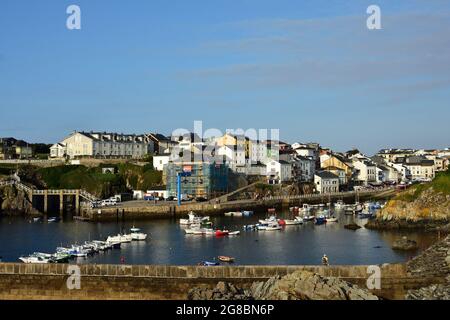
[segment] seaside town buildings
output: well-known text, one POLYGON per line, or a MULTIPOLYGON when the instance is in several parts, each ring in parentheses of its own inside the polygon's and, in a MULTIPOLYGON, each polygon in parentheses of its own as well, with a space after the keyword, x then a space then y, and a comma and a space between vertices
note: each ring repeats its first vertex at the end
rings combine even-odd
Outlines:
POLYGON ((150 153, 154 153, 154 143, 147 135, 124 134, 101 132, 79 132, 75 131, 59 143, 53 145, 50 149, 50 153, 51 157, 67 157, 72 159, 86 157, 90 157, 117 158, 121 157, 128 158, 140 158, 150 153))
MULTIPOLYGON (((194 133, 186 132, 169 136, 158 133, 132 134, 123 134, 107 132, 93 132, 76 131, 50 147, 49 159, 79 159, 83 158, 114 159, 132 159, 139 161, 144 158, 152 159, 154 169, 162 172, 167 194, 176 195, 177 175, 189 169, 190 174, 183 176, 183 190, 191 197, 208 197, 230 191, 230 180, 264 181, 270 184, 308 184, 314 187, 316 193, 326 193, 351 190, 355 187, 374 187, 386 184, 407 183, 417 181, 428 181, 434 178, 437 172, 447 170, 450 157, 450 149, 382 149, 370 158, 356 149, 341 153, 324 147, 317 143, 308 143, 296 142, 292 144, 272 139, 261 140, 253 139, 242 134, 227 133, 220 136, 204 138, 194 133)), ((0 160, 17 159, 30 159, 33 155, 33 148, 24 141, 11 138, 0 138, 0 160)))
POLYGON ((0 160, 17 159, 25 159, 29 158, 33 156, 33 150, 29 143, 22 140, 18 140, 11 137, 5 138, 0 138, 0 160))

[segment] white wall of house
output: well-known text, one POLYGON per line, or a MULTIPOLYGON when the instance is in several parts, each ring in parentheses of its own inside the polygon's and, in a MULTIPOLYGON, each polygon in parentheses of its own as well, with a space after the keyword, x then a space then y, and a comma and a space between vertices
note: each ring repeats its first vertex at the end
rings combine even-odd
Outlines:
POLYGON ((325 194, 330 193, 339 192, 339 179, 338 177, 329 179, 327 178, 323 178, 315 174, 314 178, 314 182, 316 187, 316 191, 321 194, 325 194))
POLYGON ((153 167, 158 171, 163 171, 164 167, 164 166, 168 164, 170 159, 170 155, 161 155, 157 156, 153 156, 153 167))
POLYGON ((368 164, 367 162, 359 160, 354 159, 353 162, 354 167, 358 170, 358 174, 357 175, 356 180, 363 183, 363 184, 367 184, 371 182, 375 182, 377 181, 377 177, 376 166, 372 164, 368 164))
POLYGON ((271 161, 266 164, 266 174, 269 178, 271 176, 273 177, 281 182, 283 182, 288 181, 292 179, 292 165, 284 162, 276 161, 271 161))

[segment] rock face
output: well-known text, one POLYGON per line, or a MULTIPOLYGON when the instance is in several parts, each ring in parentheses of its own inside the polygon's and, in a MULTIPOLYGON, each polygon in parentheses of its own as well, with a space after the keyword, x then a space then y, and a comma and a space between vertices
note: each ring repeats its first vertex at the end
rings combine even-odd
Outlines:
POLYGON ((372 294, 367 290, 358 287, 347 282, 334 277, 326 278, 311 272, 303 270, 299 270, 283 277, 273 277, 265 282, 254 282, 249 290, 242 290, 230 284, 219 282, 215 289, 195 288, 190 290, 188 298, 192 300, 247 300, 251 299, 262 300, 378 300, 378 297, 372 294))
POLYGON ((12 186, 8 186, 0 188, 0 215, 15 215, 22 214, 41 215, 37 210, 33 208, 26 194, 22 190, 18 190, 12 186))
POLYGON ((265 282, 254 283, 251 288, 252 296, 258 300, 378 300, 378 298, 367 290, 359 288, 359 287, 334 277, 326 278, 308 271, 300 270, 287 275, 280 279, 272 278, 265 282))
POLYGON ((354 223, 352 223, 344 225, 344 228, 347 229, 352 230, 356 230, 361 228, 360 226, 354 223))
POLYGON ((252 299, 250 293, 242 289, 236 287, 232 284, 224 282, 219 282, 216 287, 212 289, 197 287, 190 290, 188 294, 188 299, 191 300, 248 300, 252 299))
POLYGON ((395 241, 392 246, 392 249, 397 250, 409 251, 413 250, 417 250, 418 248, 417 242, 413 240, 411 240, 406 237, 402 237, 402 238, 395 241))
POLYGON ((424 229, 432 231, 449 223, 450 219, 450 196, 448 192, 436 191, 433 186, 426 188, 422 187, 423 191, 419 192, 421 190, 419 185, 403 192, 388 202, 386 206, 377 215, 376 219, 370 221, 364 226, 369 229, 424 229))
POLYGON ((421 278, 444 279, 443 283, 436 283, 426 287, 415 290, 409 290, 406 296, 406 299, 415 300, 450 300, 450 236, 447 236, 446 238, 430 247, 421 254, 408 262, 407 264, 408 272, 417 277, 421 278))

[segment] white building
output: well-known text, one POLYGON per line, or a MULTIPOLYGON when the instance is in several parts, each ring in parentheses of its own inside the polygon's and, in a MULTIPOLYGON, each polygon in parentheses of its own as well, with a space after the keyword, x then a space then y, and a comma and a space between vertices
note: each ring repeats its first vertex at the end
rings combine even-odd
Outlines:
POLYGON ((403 164, 409 171, 411 180, 432 180, 435 176, 435 165, 434 161, 421 156, 413 156, 405 159, 405 161, 403 164))
POLYGON ((317 193, 323 194, 339 192, 339 177, 332 173, 327 171, 319 171, 315 173, 314 177, 314 181, 317 193))
POLYGON ((153 167, 158 171, 163 171, 164 167, 164 166, 168 164, 170 160, 170 155, 157 155, 153 156, 153 167))
MULTIPOLYGON (((131 134, 127 135, 114 133, 86 132, 75 132, 58 144, 65 147, 65 153, 69 158, 84 157, 115 157, 140 158, 152 152, 153 150, 153 143, 149 138, 144 135, 137 135, 131 134)), ((56 150, 61 147, 54 145, 53 151, 55 155, 60 155, 63 150, 56 150)))
POLYGON ((66 155, 66 147, 64 144, 60 143, 56 143, 50 147, 50 157, 53 158, 64 158, 66 155))
POLYGON ((377 178, 376 165, 372 162, 371 161, 354 157, 352 162, 356 171, 355 183, 356 182, 360 184, 365 185, 366 185, 372 182, 376 182, 377 178))
POLYGON ((280 183, 288 181, 292 179, 292 167, 291 163, 288 162, 283 160, 279 160, 279 161, 274 160, 269 162, 266 165, 266 171, 267 179, 271 182, 275 184, 280 184, 280 183))

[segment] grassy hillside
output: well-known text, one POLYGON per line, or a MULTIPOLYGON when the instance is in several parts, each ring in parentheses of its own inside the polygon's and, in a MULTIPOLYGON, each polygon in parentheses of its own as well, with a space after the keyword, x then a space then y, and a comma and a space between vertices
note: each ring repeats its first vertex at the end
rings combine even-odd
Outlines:
POLYGON ((133 190, 146 190, 162 185, 162 174, 154 170, 151 165, 142 166, 134 165, 130 163, 122 163, 124 164, 113 165, 107 164, 92 168, 84 166, 61 166, 45 168, 36 168, 34 167, 22 168, 22 176, 24 180, 32 183, 41 188, 56 189, 83 189, 101 198, 105 198, 117 193, 133 190), (102 167, 115 168, 115 173, 102 173, 102 167))
POLYGON ((432 182, 428 183, 419 184, 412 186, 406 191, 401 193, 394 198, 394 200, 397 200, 411 202, 417 199, 426 191, 432 190, 437 193, 441 193, 444 195, 450 195, 450 168, 446 171, 437 173, 435 177, 432 182))

